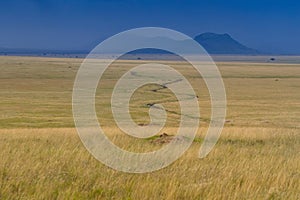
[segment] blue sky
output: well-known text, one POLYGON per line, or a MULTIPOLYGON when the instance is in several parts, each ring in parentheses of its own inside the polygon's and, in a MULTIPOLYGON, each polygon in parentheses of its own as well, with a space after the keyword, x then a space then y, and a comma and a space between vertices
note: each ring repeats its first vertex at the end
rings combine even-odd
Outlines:
POLYGON ((229 33, 233 38, 250 47, 266 52, 300 54, 300 1, 253 0, 249 1, 235 0, 209 0, 205 1, 197 0, 127 0, 51 0, 9 0, 0 2, 0 47, 15 48, 49 49, 62 50, 88 50, 104 39, 121 31, 133 28, 148 26, 155 26, 169 28, 182 32, 192 37, 204 32, 229 33))

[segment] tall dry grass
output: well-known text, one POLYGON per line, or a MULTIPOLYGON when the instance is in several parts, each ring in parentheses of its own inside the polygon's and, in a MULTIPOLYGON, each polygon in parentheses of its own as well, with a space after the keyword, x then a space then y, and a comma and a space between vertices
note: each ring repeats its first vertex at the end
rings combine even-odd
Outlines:
MULTIPOLYGON (((214 150, 205 159, 199 159, 197 155, 201 142, 194 142, 191 148, 178 160, 168 167, 155 172, 143 174, 129 174, 115 171, 105 166, 92 157, 82 145, 74 129, 70 128, 46 128, 42 129, 5 129, 0 131, 1 160, 0 165, 0 195, 1 199, 109 199, 299 199, 300 183, 299 160, 300 135, 296 130, 288 129, 254 128, 226 128, 214 150)), ((160 145, 151 143, 147 140, 141 140, 133 143, 124 136, 122 142, 124 146, 142 148, 140 147, 155 148, 160 145)), ((115 135, 116 140, 123 136, 116 130, 115 135)), ((201 138, 205 131, 201 129, 197 137, 201 138)), ((115 131, 111 130, 112 137, 115 131)))
MULTIPOLYGON (((115 171, 105 166, 92 157, 84 147, 76 133, 73 122, 71 106, 72 85, 81 59, 71 59, 15 57, 0 57, 0 104, 1 108, 0 127, 0 199, 300 199, 300 155, 299 151, 300 145, 300 106, 299 101, 300 75, 299 64, 251 63, 217 63, 224 79, 228 100, 228 108, 227 123, 219 141, 211 153, 205 159, 199 159, 198 154, 209 120, 210 112, 208 94, 202 80, 194 76, 193 71, 187 68, 185 64, 180 62, 166 62, 181 69, 194 86, 200 82, 198 90, 201 113, 201 127, 196 138, 191 147, 181 158, 168 167, 155 172, 143 174, 129 174, 115 171)), ((104 128, 113 142, 122 148, 134 151, 148 151, 160 148, 162 144, 154 143, 150 140, 134 139, 121 133, 112 120, 109 106, 110 90, 120 74, 137 61, 119 61, 106 74, 103 85, 97 90, 96 107, 100 120, 107 125, 104 128)), ((143 105, 147 102, 142 97, 152 101, 154 96, 147 87, 136 93, 132 102, 133 110, 139 111, 132 115, 137 122, 147 122, 147 108, 143 105)), ((171 114, 165 132, 172 135, 176 132, 177 117, 171 114)), ((156 94, 166 102, 165 106, 171 109, 177 109, 176 104, 169 101, 172 97, 168 94, 156 94)))

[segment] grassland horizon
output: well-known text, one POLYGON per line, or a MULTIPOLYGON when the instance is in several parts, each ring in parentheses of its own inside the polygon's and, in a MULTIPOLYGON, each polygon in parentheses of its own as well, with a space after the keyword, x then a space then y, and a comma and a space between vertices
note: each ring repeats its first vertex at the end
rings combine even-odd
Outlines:
MULTIPOLYGON (((92 157, 82 144, 75 130, 72 113, 72 89, 77 70, 82 62, 82 58, 56 58, 1 56, 0 61, 0 100, 1 104, 0 135, 1 156, 0 169, 0 199, 300 199, 300 175, 299 171, 300 161, 299 149, 300 145, 300 100, 300 63, 284 61, 278 63, 264 62, 220 61, 216 63, 222 75, 226 88, 228 105, 226 123, 220 139, 211 153, 205 159, 199 159, 197 154, 206 132, 210 118, 210 103, 209 94, 203 79, 194 76, 194 70, 184 62, 172 61, 160 61, 173 67, 182 73, 197 90, 201 113, 200 126, 196 137, 190 149, 178 160, 168 167, 151 173, 141 174, 127 174, 110 169, 92 157)), ((145 152, 161 148, 166 142, 155 142, 156 138, 148 139, 138 139, 127 136, 115 124, 110 108, 111 91, 118 78, 134 65, 151 62, 151 60, 118 60, 112 64, 99 84, 96 95, 96 107, 99 121, 104 123, 108 136, 115 144, 128 151, 145 152)), ((169 111, 166 126, 161 132, 170 135, 175 135, 179 124, 178 105, 170 91, 153 92, 153 84, 139 89, 131 99, 132 118, 139 124, 149 123, 147 103, 153 103, 158 98, 169 111)))

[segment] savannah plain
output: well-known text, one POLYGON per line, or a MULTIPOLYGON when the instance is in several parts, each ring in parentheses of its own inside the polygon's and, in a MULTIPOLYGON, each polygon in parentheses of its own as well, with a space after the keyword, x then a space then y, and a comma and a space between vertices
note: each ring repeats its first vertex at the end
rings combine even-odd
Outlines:
MULTIPOLYGON (((206 199, 300 199, 300 63, 242 62, 216 62, 222 75, 227 94, 227 114, 225 126, 217 144, 207 157, 199 159, 197 155, 210 121, 210 103, 209 94, 203 81, 187 63, 176 61, 160 61, 181 71, 196 89, 201 113, 200 127, 192 145, 182 157, 169 166, 158 171, 142 174, 130 174, 116 171, 107 167, 98 161, 85 149, 76 132, 72 114, 72 89, 77 71, 83 59, 75 58, 0 57, 0 159, 0 199, 206 199)), ((147 139, 138 139, 127 136, 118 129, 112 117, 110 106, 111 91, 119 77, 134 65, 151 62, 141 60, 137 61, 121 60, 112 64, 101 80, 96 95, 96 108, 99 120, 103 125, 108 137, 117 145, 130 151, 145 152, 161 148, 165 144, 159 136, 147 139)), ((139 89, 132 97, 130 106, 132 117, 138 124, 147 124, 149 120, 147 103, 162 103, 168 111, 168 120, 162 132, 174 135, 179 122, 178 105, 171 92, 166 88, 157 90, 158 85, 149 85, 139 89)))

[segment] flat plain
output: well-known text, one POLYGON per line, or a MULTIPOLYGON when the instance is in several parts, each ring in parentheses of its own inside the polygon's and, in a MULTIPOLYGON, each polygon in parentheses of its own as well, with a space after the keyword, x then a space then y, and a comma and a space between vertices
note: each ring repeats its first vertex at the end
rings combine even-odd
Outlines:
MULTIPOLYGON (((83 59, 61 58, 15 57, 0 57, 0 106, 1 110, 0 121, 0 199, 300 199, 300 149, 300 64, 295 63, 241 62, 216 62, 222 75, 227 95, 227 114, 225 126, 217 144, 211 153, 203 159, 198 159, 198 152, 210 121, 210 97, 204 82, 187 63, 174 61, 159 61, 177 69, 190 81, 196 91, 201 112, 200 125, 197 135, 190 149, 178 160, 166 168, 146 174, 130 174, 116 171, 107 167, 98 161, 85 149, 76 132, 72 114, 72 92, 74 80, 83 59)), ((109 138, 117 145, 130 151, 145 152, 161 148, 165 143, 156 141, 160 138, 138 139, 127 136, 115 125, 110 108, 111 92, 118 78, 133 66, 153 61, 120 60, 112 64, 101 79, 96 95, 96 108, 98 117, 109 138)), ((166 127, 161 131, 170 135, 175 135, 180 121, 179 108, 175 98, 168 89, 158 90, 157 85, 148 85, 136 91, 131 99, 130 106, 132 117, 137 124, 149 124, 147 104, 162 103, 169 112, 166 127)))

